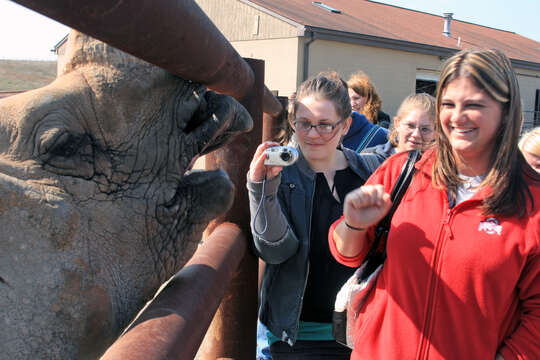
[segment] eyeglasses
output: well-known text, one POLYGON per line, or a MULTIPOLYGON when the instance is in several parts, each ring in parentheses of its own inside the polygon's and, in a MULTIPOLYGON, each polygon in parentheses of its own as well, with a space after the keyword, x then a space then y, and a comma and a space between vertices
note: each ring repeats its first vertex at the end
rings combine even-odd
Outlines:
POLYGON ((403 128, 409 131, 414 132, 414 130, 418 129, 421 135, 421 136, 425 136, 430 135, 434 131, 432 128, 428 127, 416 126, 415 124, 411 123, 402 123, 400 124, 404 127, 403 128))
POLYGON ((299 120, 293 122, 294 130, 302 134, 308 134, 311 128, 315 128, 318 134, 322 136, 327 136, 333 133, 336 127, 347 119, 343 119, 333 124, 323 123, 314 125, 307 121, 303 121, 299 120))

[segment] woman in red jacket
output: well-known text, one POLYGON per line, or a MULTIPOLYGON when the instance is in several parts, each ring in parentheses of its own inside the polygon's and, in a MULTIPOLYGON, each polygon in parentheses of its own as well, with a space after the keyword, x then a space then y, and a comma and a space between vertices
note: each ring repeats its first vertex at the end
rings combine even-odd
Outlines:
MULTIPOLYGON (((387 258, 374 289, 358 312, 353 359, 540 359, 540 179, 517 149, 522 120, 521 104, 517 80, 507 56, 496 50, 460 52, 447 60, 442 71, 437 96, 436 147, 426 152, 417 164, 413 180, 393 217, 387 241, 387 258)), ((373 174, 365 185, 348 194, 344 204, 344 217, 333 224, 329 234, 330 250, 339 262, 356 268, 364 260, 373 238, 373 227, 390 208, 389 194, 407 155, 402 153, 392 156, 373 174)))

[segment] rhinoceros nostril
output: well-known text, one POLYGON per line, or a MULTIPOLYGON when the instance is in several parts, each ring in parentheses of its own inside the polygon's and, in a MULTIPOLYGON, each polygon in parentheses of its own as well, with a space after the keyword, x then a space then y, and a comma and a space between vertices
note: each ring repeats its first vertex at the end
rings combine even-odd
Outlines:
POLYGON ((0 283, 2 283, 8 285, 6 281, 0 276, 0 283))
POLYGON ((208 114, 203 113, 199 108, 198 111, 197 109, 190 120, 189 120, 184 129, 184 132, 187 134, 191 132, 199 126, 204 123, 204 122, 208 116, 208 114))

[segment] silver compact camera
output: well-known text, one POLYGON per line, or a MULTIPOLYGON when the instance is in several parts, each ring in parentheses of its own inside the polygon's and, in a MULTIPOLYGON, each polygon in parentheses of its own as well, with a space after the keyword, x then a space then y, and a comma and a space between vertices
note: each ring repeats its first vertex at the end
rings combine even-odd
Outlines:
POLYGON ((264 152, 266 154, 266 158, 264 162, 265 165, 274 166, 288 166, 293 164, 298 158, 298 152, 295 148, 286 146, 275 146, 267 148, 264 152))

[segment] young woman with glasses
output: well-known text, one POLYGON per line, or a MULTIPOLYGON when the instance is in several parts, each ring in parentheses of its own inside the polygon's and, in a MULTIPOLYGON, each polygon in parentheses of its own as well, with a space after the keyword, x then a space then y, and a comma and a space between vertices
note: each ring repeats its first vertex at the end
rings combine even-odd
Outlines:
POLYGON ((422 151, 433 145, 435 137, 434 129, 436 112, 435 99, 432 95, 424 93, 408 95, 402 102, 394 119, 394 124, 388 136, 389 141, 387 143, 368 148, 362 151, 365 153, 372 153, 376 154, 382 163, 388 157, 396 153, 418 149, 422 151))
POLYGON ((271 355, 273 359, 349 359, 351 350, 335 342, 331 333, 332 312, 336 294, 340 287, 352 274, 354 269, 341 265, 333 259, 329 251, 327 238, 329 226, 342 214, 344 197, 350 191, 363 184, 370 174, 363 156, 341 146, 341 140, 349 129, 351 122, 351 107, 346 84, 336 72, 319 74, 301 84, 290 107, 289 120, 294 131, 294 139, 300 155, 296 163, 286 167, 264 165, 265 149, 279 144, 271 142, 262 143, 255 152, 248 175, 248 183, 253 237, 258 254, 266 263, 261 290, 260 320, 268 329, 271 355))

